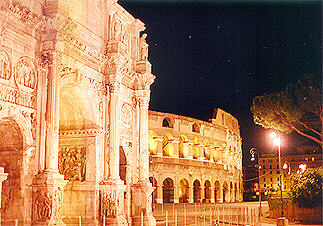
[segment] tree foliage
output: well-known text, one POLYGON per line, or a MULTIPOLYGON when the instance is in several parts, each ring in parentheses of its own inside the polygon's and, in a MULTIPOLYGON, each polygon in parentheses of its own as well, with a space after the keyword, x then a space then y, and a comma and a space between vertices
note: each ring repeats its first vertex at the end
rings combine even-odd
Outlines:
POLYGON ((321 78, 310 75, 305 75, 295 83, 288 84, 285 90, 279 92, 257 96, 253 99, 253 103, 251 110, 255 123, 267 128, 272 128, 288 134, 294 131, 301 135, 310 139, 321 145, 322 145, 322 85, 321 78))
POLYGON ((322 178, 323 180, 322 168, 311 169, 311 168, 306 170, 301 174, 298 173, 294 175, 292 184, 291 189, 291 193, 292 201, 297 204, 301 207, 307 207, 305 208, 320 206, 322 205, 322 178))

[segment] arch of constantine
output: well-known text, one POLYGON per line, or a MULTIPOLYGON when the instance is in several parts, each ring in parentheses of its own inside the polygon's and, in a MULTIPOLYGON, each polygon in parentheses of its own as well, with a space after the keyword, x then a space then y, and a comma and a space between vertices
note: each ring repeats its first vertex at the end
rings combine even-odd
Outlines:
POLYGON ((143 23, 128 13, 114 0, 1 0, 0 6, 0 179, 2 183, 1 206, 1 225, 14 225, 17 219, 19 225, 76 225, 81 215, 82 225, 98 225, 105 221, 107 225, 139 225, 143 214, 145 225, 156 225, 151 209, 151 194, 153 190, 148 178, 149 159, 148 144, 148 109, 150 97, 150 88, 155 76, 151 74, 151 65, 148 61, 148 45, 145 40, 146 34, 140 33, 145 30, 143 23))
POLYGON ((134 225, 155 225, 156 221, 152 214, 152 202, 194 202, 234 201, 241 200, 241 142, 237 120, 220 109, 210 123, 175 115, 148 111, 150 96, 150 87, 155 77, 151 72, 151 65, 148 60, 148 47, 144 24, 126 11, 114 0, 0 0, 0 222, 4 225, 14 225, 17 220, 19 225, 77 225, 80 217, 83 225, 134 225))
POLYGON ((149 140, 150 162, 149 174, 151 182, 156 189, 153 193, 153 199, 154 203, 171 202, 177 203, 182 202, 190 203, 197 202, 235 202, 242 201, 242 156, 240 132, 238 122, 234 117, 220 109, 215 109, 213 117, 209 122, 199 120, 174 114, 149 111, 149 140))

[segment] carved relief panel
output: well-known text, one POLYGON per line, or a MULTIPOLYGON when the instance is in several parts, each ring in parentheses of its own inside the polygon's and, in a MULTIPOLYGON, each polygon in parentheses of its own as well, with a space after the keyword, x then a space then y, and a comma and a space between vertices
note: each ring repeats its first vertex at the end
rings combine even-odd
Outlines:
POLYGON ((0 54, 0 79, 3 79, 8 81, 10 79, 11 75, 11 65, 9 59, 9 58, 5 52, 1 51, 0 54))
POLYGON ((80 147, 63 147, 65 148, 60 148, 59 153, 59 172, 64 175, 64 179, 66 180, 75 181, 83 181, 85 180, 86 168, 86 147, 78 148, 80 147))
POLYGON ((15 79, 16 83, 18 86, 20 88, 30 92, 34 90, 36 86, 36 81, 37 79, 35 70, 33 65, 31 61, 26 57, 21 57, 16 64, 14 70, 15 79))
POLYGON ((26 107, 35 109, 36 100, 34 91, 36 87, 37 81, 37 73, 34 65, 31 59, 25 56, 19 58, 16 64, 12 67, 11 61, 9 56, 4 50, 0 50, 0 101, 7 102, 26 107))
POLYGON ((121 124, 121 136, 125 138, 132 139, 132 128, 133 114, 131 106, 127 103, 126 103, 122 105, 121 110, 121 114, 120 118, 121 124))

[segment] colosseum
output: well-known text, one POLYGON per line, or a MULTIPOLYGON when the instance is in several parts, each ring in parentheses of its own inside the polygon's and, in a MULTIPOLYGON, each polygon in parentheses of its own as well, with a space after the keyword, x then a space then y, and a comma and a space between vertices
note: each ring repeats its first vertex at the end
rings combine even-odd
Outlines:
POLYGON ((241 138, 237 119, 228 113, 220 109, 215 109, 212 119, 208 122, 174 114, 149 111, 149 142, 150 160, 149 177, 150 181, 156 189, 153 193, 153 203, 167 203, 171 202, 175 203, 218 202, 237 202, 242 201, 242 161, 241 138))

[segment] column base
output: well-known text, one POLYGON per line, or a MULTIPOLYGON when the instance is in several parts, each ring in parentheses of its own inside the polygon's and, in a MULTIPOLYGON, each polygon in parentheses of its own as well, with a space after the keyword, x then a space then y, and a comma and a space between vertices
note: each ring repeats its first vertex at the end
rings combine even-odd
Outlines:
POLYGON ((100 210, 99 215, 99 220, 102 225, 104 220, 106 225, 128 225, 125 214, 124 203, 124 194, 126 187, 123 181, 119 178, 108 178, 108 179, 100 183, 99 188, 99 206, 100 210))
POLYGON ((142 217, 143 219, 143 225, 148 226, 155 226, 156 224, 156 220, 153 215, 152 212, 152 193, 154 189, 149 181, 148 180, 146 181, 140 181, 136 184, 132 186, 131 187, 132 196, 133 200, 132 205, 132 215, 133 225, 141 225, 142 217))
POLYGON ((63 190, 66 185, 67 181, 65 181, 63 175, 56 171, 45 171, 42 173, 37 175, 33 182, 33 192, 32 196, 33 200, 32 217, 33 225, 57 225, 62 226, 66 224, 62 220, 61 208, 62 206, 62 194, 63 190))

